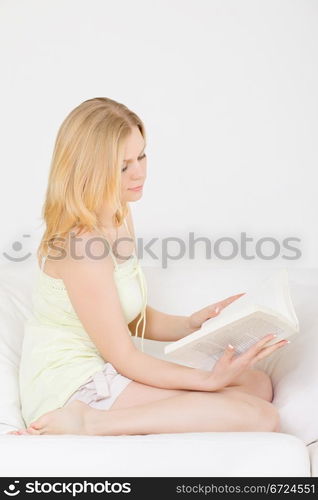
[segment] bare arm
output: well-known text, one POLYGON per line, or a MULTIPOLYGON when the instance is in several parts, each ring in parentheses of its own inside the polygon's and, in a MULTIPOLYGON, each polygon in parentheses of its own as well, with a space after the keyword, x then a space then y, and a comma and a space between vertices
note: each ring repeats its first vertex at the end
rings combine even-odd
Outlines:
MULTIPOLYGON (((190 327, 189 322, 189 317, 187 316, 173 315, 165 313, 155 309, 147 304, 146 309, 146 320, 145 333, 144 337, 148 339, 160 341, 176 341, 197 330, 190 327)), ((141 315, 138 315, 128 326, 132 334, 134 334, 137 322, 141 315)))
POLYGON ((81 235, 82 240, 76 246, 76 256, 81 255, 81 259, 74 259, 68 258, 63 267, 63 279, 72 305, 88 335, 96 346, 101 356, 105 361, 109 361, 119 372, 131 379, 145 384, 163 388, 211 391, 211 373, 206 371, 180 365, 169 361, 161 360, 138 350, 135 346, 129 334, 129 330, 123 314, 122 309, 113 275, 113 262, 110 255, 96 259, 103 254, 105 247, 102 241, 96 239, 96 234, 89 237, 81 235), (89 245, 91 256, 86 255, 85 248, 90 237, 95 237, 94 243, 89 245), (209 382, 206 381, 209 374, 209 382))
POLYGON ((211 374, 206 371, 193 368, 181 365, 168 361, 159 359, 135 349, 135 350, 129 362, 126 366, 119 370, 122 374, 131 379, 141 383, 157 387, 171 389, 178 389, 202 391, 209 391, 216 390, 220 387, 216 384, 211 384, 211 374), (207 380, 208 375, 210 375, 210 380, 207 380))

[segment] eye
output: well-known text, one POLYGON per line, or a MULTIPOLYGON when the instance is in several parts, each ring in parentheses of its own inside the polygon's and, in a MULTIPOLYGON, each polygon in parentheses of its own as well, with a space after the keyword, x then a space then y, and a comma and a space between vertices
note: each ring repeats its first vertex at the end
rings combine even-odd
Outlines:
MULTIPOLYGON (((146 157, 146 153, 144 153, 140 156, 139 156, 138 160, 141 160, 146 157)), ((127 170, 128 166, 124 166, 126 167, 122 168, 121 172, 125 172, 127 170)))

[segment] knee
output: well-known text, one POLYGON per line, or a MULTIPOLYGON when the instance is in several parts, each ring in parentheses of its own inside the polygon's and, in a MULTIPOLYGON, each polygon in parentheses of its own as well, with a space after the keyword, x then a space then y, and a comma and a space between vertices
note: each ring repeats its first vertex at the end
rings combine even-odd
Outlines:
POLYGON ((259 431, 270 432, 280 432, 280 416, 278 411, 276 407, 271 403, 267 401, 262 400, 262 402, 255 403, 255 421, 259 431))
POLYGON ((259 386, 264 398, 265 399, 271 403, 273 400, 274 394, 272 380, 269 375, 261 370, 254 370, 254 374, 255 374, 258 380, 259 386))
POLYGON ((263 399, 267 401, 272 402, 273 396, 273 391, 272 382, 270 376, 265 372, 261 370, 255 369, 247 369, 229 385, 229 387, 234 385, 241 386, 250 393, 263 399))
POLYGON ((261 370, 255 369, 250 370, 248 375, 249 379, 253 381, 254 386, 256 389, 256 395, 269 402, 272 402, 273 398, 273 388, 271 379, 269 375, 265 372, 261 370))

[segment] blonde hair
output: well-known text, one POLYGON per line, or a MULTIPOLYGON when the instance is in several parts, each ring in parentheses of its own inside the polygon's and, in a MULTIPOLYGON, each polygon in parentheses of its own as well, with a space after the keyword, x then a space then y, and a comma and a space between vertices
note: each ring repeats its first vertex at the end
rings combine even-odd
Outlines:
POLYGON ((140 118, 123 104, 105 97, 97 97, 83 102, 69 113, 59 128, 52 157, 45 200, 42 212, 42 217, 46 224, 46 229, 41 240, 37 253, 39 258, 49 254, 48 250, 56 240, 65 241, 69 232, 75 228, 78 234, 84 231, 102 231, 101 224, 98 215, 106 199, 114 210, 113 221, 116 227, 121 225, 128 212, 127 202, 122 204, 120 199, 121 185, 121 169, 124 158, 124 145, 132 127, 137 125, 146 143, 146 134, 144 125, 140 118))

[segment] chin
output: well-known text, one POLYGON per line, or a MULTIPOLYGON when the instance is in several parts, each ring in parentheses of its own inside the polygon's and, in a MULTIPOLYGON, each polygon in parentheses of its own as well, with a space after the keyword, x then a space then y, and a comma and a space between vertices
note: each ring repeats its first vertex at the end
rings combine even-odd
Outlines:
POLYGON ((141 191, 128 191, 128 197, 133 199, 137 197, 138 197, 138 198, 142 196, 142 194, 143 190, 139 190, 141 191))

